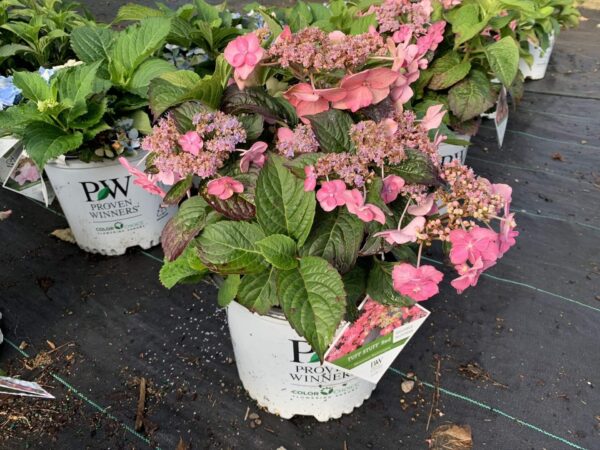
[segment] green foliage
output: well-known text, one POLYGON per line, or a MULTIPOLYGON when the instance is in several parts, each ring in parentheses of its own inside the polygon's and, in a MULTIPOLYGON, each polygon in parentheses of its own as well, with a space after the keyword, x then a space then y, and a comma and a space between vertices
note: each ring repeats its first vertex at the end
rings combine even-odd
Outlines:
POLYGON ((240 274, 257 273, 266 269, 268 265, 256 244, 256 242, 266 237, 262 229, 256 224, 238 221, 222 221, 216 224, 208 225, 194 243, 197 248, 201 260, 210 270, 222 274, 240 274))
POLYGON ((277 286, 281 305, 285 315, 292 326, 300 335, 304 336, 321 360, 332 341, 336 330, 345 313, 346 307, 343 282, 338 272, 324 259, 312 256, 300 258, 299 267, 295 269, 279 273, 277 286))
POLYGON ((159 281, 169 290, 177 284, 192 284, 201 281, 208 273, 208 269, 202 265, 193 247, 188 247, 185 252, 176 259, 172 261, 165 259, 164 263, 159 272, 159 281))
POLYGON ((476 117, 490 108, 495 104, 497 95, 491 83, 486 74, 480 71, 472 71, 469 76, 451 88, 448 97, 449 105, 452 111, 460 120, 465 121, 476 117))
POLYGON ((311 116, 307 116, 322 151, 328 153, 332 152, 337 153, 351 151, 354 146, 350 138, 349 132, 353 122, 351 116, 346 112, 335 109, 330 110, 311 116))
POLYGON ((256 209, 257 221, 268 234, 283 234, 294 238, 300 246, 304 243, 310 231, 314 218, 316 202, 314 192, 305 192, 302 181, 293 176, 277 157, 271 156, 259 174, 256 190, 256 209))
POLYGON ((383 304, 395 306, 410 306, 414 304, 414 300, 400 294, 393 288, 392 273, 394 263, 380 261, 373 258, 373 265, 369 273, 366 290, 368 295, 376 301, 383 304))

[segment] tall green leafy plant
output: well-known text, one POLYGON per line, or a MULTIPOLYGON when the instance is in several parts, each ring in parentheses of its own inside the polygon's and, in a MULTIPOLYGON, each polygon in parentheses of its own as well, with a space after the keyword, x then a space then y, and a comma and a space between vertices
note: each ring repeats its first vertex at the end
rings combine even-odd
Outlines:
POLYGON ((1 0, 0 5, 0 67, 7 69, 25 69, 34 70, 41 66, 47 67, 62 64, 74 56, 69 44, 69 34, 74 28, 85 24, 89 21, 75 10, 79 4, 54 0, 1 0))

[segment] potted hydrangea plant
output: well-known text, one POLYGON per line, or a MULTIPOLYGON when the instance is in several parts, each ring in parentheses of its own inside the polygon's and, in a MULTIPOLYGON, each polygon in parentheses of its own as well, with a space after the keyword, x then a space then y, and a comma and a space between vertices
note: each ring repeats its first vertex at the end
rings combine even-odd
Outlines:
MULTIPOLYGON (((15 135, 22 139, 24 148, 40 170, 45 169, 79 246, 87 251, 115 255, 124 253, 128 247, 138 245, 146 248, 158 244, 162 228, 174 210, 163 207, 160 197, 153 196, 137 186, 126 169, 115 158, 125 156, 131 165, 137 165, 146 156, 139 149, 140 133, 151 130, 150 121, 146 110, 149 80, 163 73, 176 70, 169 62, 152 56, 162 47, 171 25, 167 18, 153 18, 118 32, 92 25, 76 28, 71 35, 71 44, 80 62, 58 70, 41 73, 31 72, 14 72, 13 83, 21 92, 22 101, 0 113, 0 127, 2 133, 15 135)), ((155 193, 163 193, 157 186, 155 193)))
POLYGON ((218 303, 228 311, 229 325, 240 378, 250 396, 270 411, 286 418, 302 413, 324 421, 348 413, 370 396, 376 385, 320 365, 342 322, 355 318, 357 305, 367 296, 377 303, 407 309, 436 295, 444 274, 423 260, 424 249, 441 242, 458 274, 450 282, 460 292, 476 283, 482 272, 493 265, 516 241, 515 221, 510 211, 511 187, 492 183, 458 162, 440 166, 437 149, 441 139, 432 139, 429 133, 439 127, 445 112, 438 104, 429 108, 420 120, 412 111, 396 109, 390 95, 403 71, 395 64, 395 49, 367 25, 366 29, 326 32, 316 27, 278 28, 274 25, 237 38, 228 45, 213 75, 198 79, 182 71, 170 80, 156 79, 150 85, 150 105, 161 118, 141 145, 150 152, 145 173, 136 174, 143 183, 163 177, 176 182, 164 198, 174 202, 186 198, 163 231, 162 244, 166 259, 159 277, 167 288, 181 282, 196 282, 210 273, 219 280, 218 303))
POLYGON ((536 80, 544 78, 558 33, 562 27, 576 26, 579 21, 580 14, 576 7, 574 0, 536 0, 536 1, 525 4, 531 7, 524 9, 524 13, 519 21, 518 30, 522 56, 519 63, 519 68, 525 78, 536 80))

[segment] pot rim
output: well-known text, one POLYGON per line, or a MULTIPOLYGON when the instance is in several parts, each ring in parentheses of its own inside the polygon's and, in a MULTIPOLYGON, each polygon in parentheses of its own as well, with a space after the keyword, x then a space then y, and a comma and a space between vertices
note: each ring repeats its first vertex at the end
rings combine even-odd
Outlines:
MULTIPOLYGON (((65 157, 62 161, 57 158, 51 160, 46 163, 46 167, 51 167, 54 169, 70 170, 68 169, 85 170, 89 170, 104 167, 108 167, 117 165, 121 165, 117 158, 113 159, 104 159, 101 161, 95 161, 85 162, 76 157, 65 157)), ((136 161, 145 157, 147 152, 143 151, 133 151, 136 153, 130 156, 123 156, 129 160, 136 161)))

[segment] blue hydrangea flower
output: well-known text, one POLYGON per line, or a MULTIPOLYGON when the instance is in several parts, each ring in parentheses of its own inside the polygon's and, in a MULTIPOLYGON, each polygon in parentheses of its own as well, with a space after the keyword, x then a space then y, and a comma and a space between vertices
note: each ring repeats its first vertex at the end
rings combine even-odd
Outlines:
POLYGON ((8 77, 0 76, 0 110, 15 104, 18 97, 21 93, 21 90, 14 85, 12 76, 8 77))
POLYGON ((38 72, 47 83, 51 82, 50 81, 50 78, 54 75, 55 71, 53 68, 45 69, 47 68, 41 67, 38 70, 38 72))

